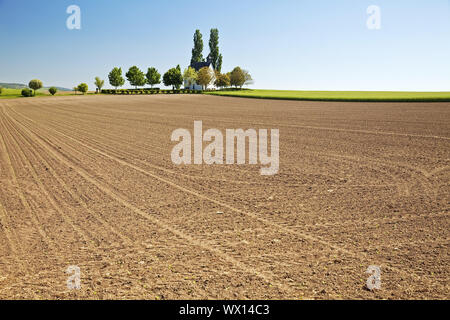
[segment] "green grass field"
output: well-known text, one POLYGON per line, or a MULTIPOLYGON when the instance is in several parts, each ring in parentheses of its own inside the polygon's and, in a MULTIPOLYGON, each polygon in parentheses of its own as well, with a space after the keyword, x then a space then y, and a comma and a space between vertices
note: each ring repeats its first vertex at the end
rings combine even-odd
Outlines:
MULTIPOLYGON (((320 101, 357 101, 380 102, 450 102, 450 92, 394 92, 372 91, 298 91, 276 90, 250 90, 243 90, 204 92, 204 94, 249 98, 270 99, 293 100, 320 101)), ((3 88, 0 99, 23 98, 21 94, 22 89, 9 89, 3 88)), ((51 96, 46 89, 41 89, 36 92, 36 97, 51 96)), ((67 95, 74 95, 73 91, 58 91, 56 96, 67 95)), ((87 94, 94 94, 92 91, 87 94)))
MULTIPOLYGON (((3 87, 2 92, 0 95, 0 99, 3 98, 3 99, 12 98, 22 97, 21 93, 22 89, 14 89, 4 88, 3 87)), ((41 96, 46 94, 40 90, 39 89, 36 93, 36 96, 41 96)))
POLYGON ((249 98, 272 99, 297 100, 324 101, 364 101, 387 102, 393 101, 398 102, 418 102, 422 101, 427 102, 433 102, 450 101, 450 92, 400 92, 352 91, 295 91, 273 90, 240 90, 238 91, 219 91, 205 93, 215 95, 239 97, 249 98))
MULTIPOLYGON (((14 89, 4 88, 3 87, 1 95, 0 93, 0 99, 25 98, 21 94, 22 89, 14 89)), ((36 97, 46 97, 51 96, 47 89, 41 89, 36 91, 36 97)), ((55 96, 68 95, 74 95, 74 91, 58 91, 55 96)), ((31 97, 26 97, 29 98, 33 98, 31 97)), ((80 93, 77 94, 81 95, 80 93)))

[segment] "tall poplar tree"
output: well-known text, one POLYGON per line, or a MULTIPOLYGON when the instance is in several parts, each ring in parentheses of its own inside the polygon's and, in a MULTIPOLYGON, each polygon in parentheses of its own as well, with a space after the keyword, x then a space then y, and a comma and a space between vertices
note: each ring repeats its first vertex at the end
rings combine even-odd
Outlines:
POLYGON ((210 38, 209 42, 210 52, 209 57, 212 63, 214 70, 219 71, 218 69, 219 63, 219 33, 218 29, 215 28, 210 30, 210 38))
POLYGON ((202 35, 200 31, 200 30, 197 29, 195 32, 194 37, 194 47, 192 50, 191 66, 194 63, 201 62, 203 59, 203 44, 202 35))

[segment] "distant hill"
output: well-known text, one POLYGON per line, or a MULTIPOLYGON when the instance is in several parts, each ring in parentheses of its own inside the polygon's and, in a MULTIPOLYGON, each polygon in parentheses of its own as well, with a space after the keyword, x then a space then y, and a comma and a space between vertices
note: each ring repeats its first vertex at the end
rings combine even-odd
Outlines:
MULTIPOLYGON (((28 86, 24 84, 14 83, 1 83, 0 81, 0 87, 4 88, 15 89, 21 89, 27 87, 29 87, 28 86)), ((59 90, 57 91, 72 91, 71 89, 60 87, 55 87, 59 90)), ((49 90, 47 89, 51 87, 44 87, 40 90, 49 90)))

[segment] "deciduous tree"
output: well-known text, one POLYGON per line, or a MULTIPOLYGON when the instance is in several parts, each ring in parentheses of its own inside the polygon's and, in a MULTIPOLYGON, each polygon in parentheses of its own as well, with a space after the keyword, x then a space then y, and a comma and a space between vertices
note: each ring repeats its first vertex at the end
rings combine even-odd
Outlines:
POLYGON ((197 83, 203 86, 204 89, 207 89, 208 85, 212 82, 213 78, 213 73, 211 69, 207 67, 202 67, 198 72, 197 79, 197 83))
POLYGON ((99 93, 101 91, 103 86, 104 86, 104 80, 102 80, 98 77, 96 77, 95 80, 95 85, 99 93))
POLYGON ((82 83, 78 85, 77 89, 84 94, 88 91, 88 85, 86 83, 82 83))
POLYGON ((230 79, 228 75, 226 74, 218 74, 216 77, 215 86, 219 88, 223 88, 231 86, 230 85, 230 79))
POLYGON ((36 90, 37 90, 43 87, 43 85, 42 81, 37 79, 34 79, 29 82, 29 87, 34 90, 34 95, 36 95, 36 90))
POLYGON ((126 74, 127 79, 130 83, 130 84, 136 88, 139 86, 144 86, 146 83, 146 78, 144 73, 136 66, 132 66, 126 74))
POLYGON ((235 67, 229 76, 230 78, 230 84, 233 86, 242 88, 245 82, 245 75, 243 71, 240 67, 235 67))
POLYGON ((148 68, 148 71, 146 75, 147 81, 147 83, 151 85, 152 89, 154 85, 162 83, 161 82, 161 76, 159 72, 158 72, 156 68, 150 67, 152 68, 148 68))
POLYGON ((108 76, 110 85, 116 88, 123 86, 125 82, 125 80, 122 76, 122 69, 117 67, 115 67, 109 74, 108 76))
POLYGON ((178 68, 173 68, 169 70, 165 73, 163 77, 163 81, 165 86, 172 86, 174 90, 174 88, 179 89, 181 86, 183 82, 183 77, 179 68, 177 67, 178 68))
POLYGON ((188 86, 190 86, 196 83, 197 77, 197 73, 195 69, 191 67, 188 67, 184 72, 183 77, 188 86))

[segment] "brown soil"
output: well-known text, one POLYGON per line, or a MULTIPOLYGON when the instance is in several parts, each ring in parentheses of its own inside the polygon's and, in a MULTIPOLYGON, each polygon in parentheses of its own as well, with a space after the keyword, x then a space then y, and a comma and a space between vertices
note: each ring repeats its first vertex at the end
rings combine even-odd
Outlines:
POLYGON ((450 103, 365 103, 272 101, 193 95, 155 96, 90 96, 5 100, 0 102, 0 299, 280 299, 449 299, 450 107, 450 103), (180 128, 192 129, 194 120, 202 120, 204 128, 280 129, 280 173, 274 176, 260 176, 260 165, 175 166, 170 159, 172 130, 180 128), (381 266, 382 288, 373 292, 364 289, 369 265, 381 266), (81 268, 81 290, 68 290, 66 268, 75 264, 81 268))

